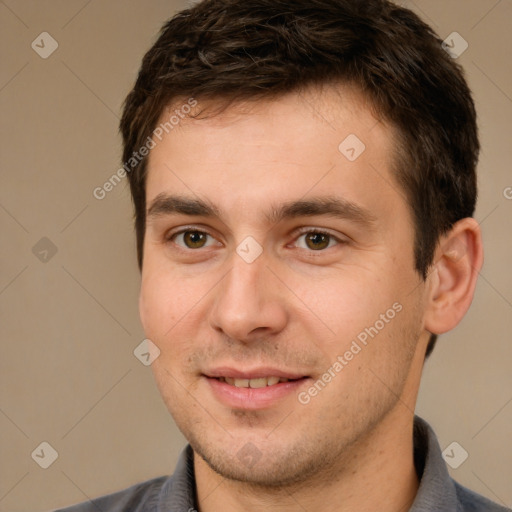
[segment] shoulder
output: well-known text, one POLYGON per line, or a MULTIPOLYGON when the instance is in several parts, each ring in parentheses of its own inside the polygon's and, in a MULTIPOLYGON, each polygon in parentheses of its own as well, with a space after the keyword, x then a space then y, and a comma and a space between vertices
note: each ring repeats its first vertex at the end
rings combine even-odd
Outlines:
POLYGON ((182 451, 178 459, 174 473, 170 476, 163 476, 155 478, 136 484, 121 491, 98 498, 88 500, 73 506, 53 511, 55 512, 151 512, 176 510, 185 511, 196 509, 195 496, 195 486, 193 452, 191 446, 187 445, 182 451))
POLYGON ((159 498, 161 489, 169 478, 167 475, 136 484, 123 490, 98 498, 86 501, 70 507, 56 510, 53 512, 98 512, 98 510, 106 512, 149 512, 154 510, 159 498))
POLYGON ((512 509, 501 506, 474 492, 453 480, 458 499, 461 506, 461 510, 464 512, 511 512, 512 509))
POLYGON ((472 512, 512 512, 512 509, 501 506, 480 495, 456 482, 450 475, 439 444, 436 434, 428 423, 416 415, 414 421, 414 461, 420 483, 415 501, 409 512, 443 511, 472 512))

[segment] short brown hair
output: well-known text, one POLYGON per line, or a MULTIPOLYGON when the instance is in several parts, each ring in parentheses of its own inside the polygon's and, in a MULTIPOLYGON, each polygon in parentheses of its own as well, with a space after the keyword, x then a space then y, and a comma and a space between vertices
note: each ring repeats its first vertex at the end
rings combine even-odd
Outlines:
MULTIPOLYGON (((314 84, 343 83, 355 85, 369 100, 377 115, 397 128, 401 140, 397 141, 398 159, 395 177, 407 198, 415 226, 414 254, 416 271, 425 279, 432 264, 439 237, 448 231, 456 221, 473 215, 476 201, 476 169, 479 147, 474 104, 462 70, 442 47, 442 40, 413 12, 385 0, 204 0, 193 7, 178 13, 163 26, 159 38, 145 56, 134 87, 126 98, 120 126, 124 144, 123 160, 127 162, 152 134, 164 109, 178 98, 212 99, 229 104, 237 100, 264 99, 299 90, 314 84)), ((147 158, 142 158, 128 173, 134 207, 139 269, 142 268, 146 205, 145 188, 147 158)), ((432 334, 427 351, 429 355, 438 336, 432 334)))

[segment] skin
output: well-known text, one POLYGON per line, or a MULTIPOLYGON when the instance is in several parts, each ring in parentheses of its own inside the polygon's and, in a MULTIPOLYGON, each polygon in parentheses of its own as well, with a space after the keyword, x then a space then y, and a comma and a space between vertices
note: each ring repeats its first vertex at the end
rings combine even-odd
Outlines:
MULTIPOLYGON (((362 96, 347 86, 289 94, 274 100, 234 104, 219 115, 183 121, 150 151, 146 194, 148 211, 159 194, 176 194, 210 201, 221 211, 221 218, 168 213, 147 216, 140 298, 141 321, 147 335, 162 351, 151 366, 162 397, 177 424, 193 448, 199 511, 321 510, 384 511, 408 510, 419 487, 412 456, 413 413, 430 332, 441 333, 454 328, 469 307, 482 260, 481 235, 474 219, 463 219, 441 240, 426 282, 414 269, 413 247, 414 227, 405 196, 392 177, 394 128, 376 120, 362 96), (267 365, 307 376, 294 391, 257 410, 227 405, 217 397, 204 373, 223 366, 248 370, 267 365), (372 227, 325 215, 303 216, 270 223, 264 217, 271 207, 289 201, 329 196, 345 199, 367 210, 375 219, 372 227), (373 325, 397 302, 403 308, 306 404, 300 403, 297 393, 307 391, 347 351, 360 332, 373 325), (337 147, 350 134, 355 134, 367 147, 355 161, 349 161, 337 147), (250 235, 261 245, 262 254, 249 264, 235 250, 250 235), (307 230, 313 228, 332 236, 320 240, 308 241, 307 230), (176 232, 189 229, 188 237, 176 232)), ((200 102, 198 108, 211 106, 200 102)))

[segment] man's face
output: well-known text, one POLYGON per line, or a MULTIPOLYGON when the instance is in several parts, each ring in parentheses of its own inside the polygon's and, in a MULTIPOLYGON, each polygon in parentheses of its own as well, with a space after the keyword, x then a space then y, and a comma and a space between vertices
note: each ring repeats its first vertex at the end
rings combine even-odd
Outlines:
POLYGON ((211 118, 184 120, 151 149, 147 182, 147 220, 140 301, 141 319, 147 336, 162 352, 152 365, 158 387, 170 412, 195 451, 225 477, 272 485, 299 482, 312 474, 344 466, 352 448, 368 441, 385 418, 411 418, 411 411, 406 405, 416 393, 428 334, 423 327, 424 286, 414 269, 413 252, 414 229, 404 195, 392 176, 393 130, 373 117, 358 94, 342 86, 338 94, 328 88, 321 94, 292 94, 275 101, 256 102, 242 110, 238 104, 211 118), (211 205, 215 215, 179 201, 172 203, 167 195, 211 205), (338 200, 338 215, 325 210, 330 201, 331 208, 338 200))

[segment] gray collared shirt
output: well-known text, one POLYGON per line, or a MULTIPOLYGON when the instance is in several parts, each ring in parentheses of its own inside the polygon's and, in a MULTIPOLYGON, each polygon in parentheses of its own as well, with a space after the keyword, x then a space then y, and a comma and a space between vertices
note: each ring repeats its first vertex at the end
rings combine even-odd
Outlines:
MULTIPOLYGON (((420 483, 416 497, 409 512, 504 512, 512 510, 498 505, 460 485, 449 476, 435 433, 425 421, 415 415, 414 424, 414 460, 420 483)), ((188 444, 180 456, 174 473, 171 477, 164 476, 143 482, 116 493, 54 512, 193 512, 198 510, 195 494, 195 484, 193 454, 192 448, 188 444)))

